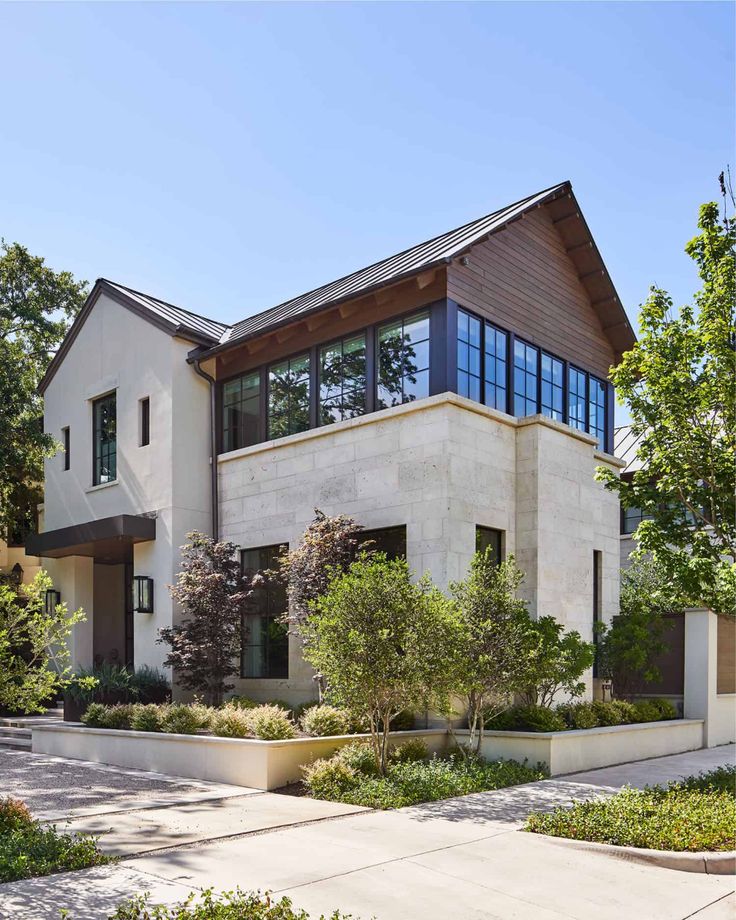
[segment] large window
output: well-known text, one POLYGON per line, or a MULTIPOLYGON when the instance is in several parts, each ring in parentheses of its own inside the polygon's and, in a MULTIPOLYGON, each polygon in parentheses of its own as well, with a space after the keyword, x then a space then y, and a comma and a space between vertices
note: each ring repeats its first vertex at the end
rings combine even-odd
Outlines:
POLYGON ((93 483, 96 485, 115 481, 117 477, 116 466, 116 395, 113 393, 93 401, 93 483))
POLYGON ((601 449, 606 449, 606 393, 605 384, 595 377, 575 368, 570 366, 568 372, 568 424, 582 431, 587 431, 595 436, 601 449))
POLYGON ((541 412, 550 418, 560 421, 564 421, 564 388, 563 384, 564 378, 564 367, 563 362, 543 352, 541 358, 541 412))
MULTIPOLYGON (((266 578, 265 583, 254 590, 249 597, 243 619, 243 646, 241 662, 241 677, 246 678, 264 678, 283 679, 288 678, 288 626, 280 620, 287 609, 286 587, 280 582, 266 578)), ((285 546, 275 545, 241 551, 241 564, 244 575, 251 577, 262 572, 272 571, 276 568, 278 557, 286 550, 285 546)))
POLYGON ((604 451, 606 446, 605 403, 605 387, 603 383, 593 376, 589 376, 589 432, 597 437, 599 447, 604 451))
POLYGON ((361 415, 366 411, 366 335, 362 333, 320 348, 320 395, 319 424, 323 425, 361 415))
POLYGON ((310 426, 310 358, 307 353, 299 356, 273 364, 269 369, 268 382, 269 389, 268 406, 268 438, 277 438, 307 430, 310 426))
POLYGON ((482 526, 476 526, 476 552, 484 554, 489 549, 493 560, 496 564, 500 564, 503 560, 503 554, 504 550, 503 543, 503 531, 482 526))
POLYGON ((358 550, 363 549, 370 552, 380 552, 385 554, 388 559, 406 559, 406 528, 404 524, 396 526, 362 531, 357 535, 358 550))
POLYGON ((485 323, 485 404, 504 412, 508 411, 507 398, 507 360, 508 338, 506 333, 496 328, 489 323, 485 323))
POLYGON ((537 413, 538 399, 538 349, 517 339, 514 344, 514 415, 521 417, 537 413))
POLYGON ((458 310, 458 331, 457 354, 458 378, 458 394, 477 401, 481 400, 481 321, 462 310, 458 310))
POLYGON ((641 522, 647 518, 642 509, 633 507, 635 508, 622 508, 621 529, 621 534, 631 534, 635 532, 641 522))
POLYGON ((586 404, 587 400, 586 387, 586 374, 570 366, 568 377, 568 422, 571 426, 584 431, 586 430, 586 404))
POLYGON ((425 311, 380 327, 378 335, 379 354, 378 359, 378 408, 385 408, 416 400, 429 395, 429 313, 425 311))
POLYGON ((223 451, 230 451, 258 443, 262 438, 260 415, 260 371, 255 371, 224 383, 222 391, 222 417, 223 451))

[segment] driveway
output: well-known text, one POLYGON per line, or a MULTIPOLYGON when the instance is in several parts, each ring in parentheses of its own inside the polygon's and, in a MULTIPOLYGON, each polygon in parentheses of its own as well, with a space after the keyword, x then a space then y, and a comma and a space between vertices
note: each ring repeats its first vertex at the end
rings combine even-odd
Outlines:
MULTIPOLYGON (((57 920, 60 907, 70 909, 70 920, 94 920, 108 916, 115 904, 135 891, 151 890, 154 900, 174 902, 196 887, 271 889, 318 916, 339 908, 365 920, 448 920, 512 920, 639 920, 722 920, 733 915, 733 877, 700 875, 629 863, 596 853, 575 850, 543 837, 518 832, 527 812, 613 792, 627 782, 637 785, 677 778, 734 760, 734 745, 597 771, 390 812, 365 812, 308 819, 300 810, 306 800, 268 794, 241 797, 244 806, 262 800, 264 821, 273 800, 274 814, 295 819, 293 824, 247 829, 225 838, 188 842, 100 868, 0 886, 0 917, 16 920, 57 920)), ((187 805, 157 809, 161 826, 189 828, 187 805)), ((237 799, 230 797, 227 805, 196 803, 198 807, 224 815, 237 799)), ((111 849, 125 843, 114 831, 100 842, 111 849)), ((150 838, 141 809, 131 820, 141 822, 138 838, 150 838)), ((218 829, 234 830, 229 818, 218 829)), ((136 843, 139 853, 147 845, 136 843)))

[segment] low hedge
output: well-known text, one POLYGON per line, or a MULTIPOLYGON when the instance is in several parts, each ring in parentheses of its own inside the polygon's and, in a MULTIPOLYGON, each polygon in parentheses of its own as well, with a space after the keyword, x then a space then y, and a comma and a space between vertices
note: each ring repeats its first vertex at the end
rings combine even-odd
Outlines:
POLYGON ((533 705, 515 706, 487 720, 485 727, 490 730, 553 732, 627 724, 637 724, 674 719, 678 717, 674 705, 666 699, 652 699, 633 702, 618 700, 607 702, 599 701, 562 704, 554 708, 533 705))
POLYGON ((574 804, 570 809, 559 808, 550 814, 531 813, 525 827, 527 831, 572 839, 649 849, 675 851, 726 851, 736 849, 736 767, 724 767, 699 776, 661 786, 648 787, 643 790, 628 788, 609 798, 574 804))

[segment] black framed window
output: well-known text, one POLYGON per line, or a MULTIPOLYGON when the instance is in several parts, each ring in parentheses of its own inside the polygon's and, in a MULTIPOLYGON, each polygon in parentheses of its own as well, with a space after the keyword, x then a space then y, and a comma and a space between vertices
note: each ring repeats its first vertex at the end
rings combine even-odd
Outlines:
POLYGON ((146 397, 139 400, 140 424, 140 446, 147 446, 150 442, 150 398, 146 397))
POLYGON ((320 348, 320 391, 319 424, 323 425, 362 415, 366 410, 366 338, 364 332, 320 348))
POLYGON ((564 365, 562 361, 542 352, 541 357, 541 412, 550 418, 560 421, 564 421, 564 365))
POLYGON ((500 564, 503 560, 504 556, 503 539, 503 531, 478 525, 476 528, 476 542, 475 551, 478 553, 484 553, 490 548, 492 559, 496 564, 500 564))
POLYGON ((508 338, 507 334, 489 323, 485 323, 485 404, 504 412, 508 411, 507 394, 507 372, 508 338))
POLYGON ((273 439, 307 430, 310 426, 310 355, 306 353, 271 365, 268 372, 268 438, 273 439))
POLYGON ((481 401, 481 324, 480 320, 462 310, 458 310, 458 337, 457 346, 458 394, 477 401, 481 401))
MULTIPOLYGON (((288 606, 285 584, 266 576, 264 583, 255 589, 249 596, 243 618, 243 640, 241 662, 241 678, 287 679, 289 675, 288 660, 288 627, 281 619, 288 606)), ((241 550, 241 566, 244 575, 251 577, 277 568, 277 559, 288 549, 284 544, 241 550)))
POLYGON ((597 438, 599 447, 604 451, 606 444, 606 400, 605 385, 599 380, 591 375, 589 381, 588 411, 589 415, 589 431, 597 438))
POLYGON ((621 534, 630 534, 634 533, 642 521, 650 517, 644 514, 642 508, 622 508, 621 521, 621 534))
POLYGON ((225 382, 222 388, 222 438, 224 451, 229 451, 259 443, 262 439, 260 398, 261 392, 260 371, 255 371, 225 382))
POLYGON ((585 373, 571 366, 568 371, 568 424, 575 428, 583 431, 587 430, 586 412, 587 392, 587 382, 585 373))
POLYGON ((521 417, 534 414, 538 411, 538 367, 539 349, 518 339, 514 343, 514 415, 521 417))
POLYGON ((361 531, 356 536, 359 551, 364 549, 370 552, 384 552, 388 559, 406 559, 407 548, 406 543, 406 525, 401 525, 361 531))
POLYGON ((116 456, 116 394, 112 393, 94 401, 93 406, 93 484, 96 485, 115 481, 117 477, 116 456))
POLYGON ((61 432, 62 436, 63 458, 63 470, 67 472, 70 468, 70 427, 64 427, 61 432))
POLYGON ((409 317, 381 326, 378 332, 378 389, 377 408, 387 408, 429 396, 429 311, 423 311, 409 317))
POLYGON ((602 621, 602 552, 598 550, 593 550, 593 642, 595 647, 596 655, 593 666, 593 677, 598 677, 598 655, 599 625, 602 621))

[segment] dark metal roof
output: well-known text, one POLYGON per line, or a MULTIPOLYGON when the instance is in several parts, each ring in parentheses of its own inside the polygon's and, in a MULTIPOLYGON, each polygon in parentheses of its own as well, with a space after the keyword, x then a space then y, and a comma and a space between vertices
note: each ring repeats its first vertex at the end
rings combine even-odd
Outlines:
POLYGON ((210 319, 117 283, 104 279, 100 279, 108 286, 131 298, 166 321, 185 330, 191 331, 208 338, 215 342, 219 342, 223 335, 230 327, 226 324, 210 319))
POLYGON ((614 428, 614 455, 626 463, 625 468, 621 470, 621 473, 632 473, 642 469, 642 464, 637 455, 637 449, 642 435, 637 436, 633 434, 631 426, 627 425, 614 428))

